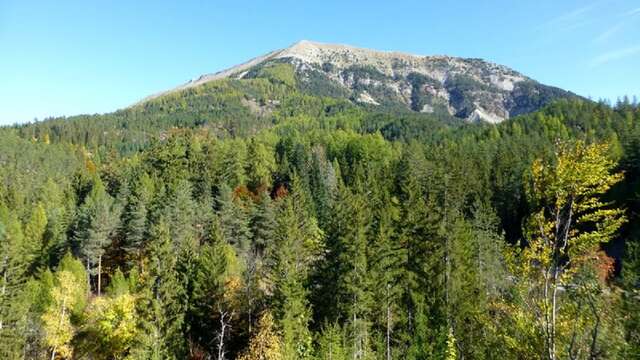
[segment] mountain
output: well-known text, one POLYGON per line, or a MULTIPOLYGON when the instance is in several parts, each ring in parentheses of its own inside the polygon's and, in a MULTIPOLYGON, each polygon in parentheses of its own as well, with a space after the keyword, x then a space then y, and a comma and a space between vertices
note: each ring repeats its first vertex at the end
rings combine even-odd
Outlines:
POLYGON ((50 119, 0 129, 0 359, 82 358, 87 359, 214 359, 351 359, 533 359, 544 358, 640 359, 640 175, 640 105, 621 100, 616 106, 570 98, 574 96, 539 84, 504 67, 477 60, 406 55, 303 42, 217 74, 207 76, 112 113, 50 119), (508 117, 560 97, 542 109, 495 124, 498 112, 508 117), (543 275, 562 274, 556 283, 543 275))
POLYGON ((237 66, 215 73, 203 75, 176 88, 145 98, 141 103, 167 95, 222 79, 246 79, 264 76, 264 70, 284 64, 291 66, 294 70, 297 87, 302 91, 315 95, 344 98, 361 105, 402 109, 423 113, 446 114, 469 121, 482 121, 497 123, 514 116, 535 111, 554 100, 562 98, 574 98, 578 96, 561 89, 542 84, 507 67, 482 60, 444 56, 421 56, 396 52, 389 52, 366 49, 343 45, 326 44, 309 41, 301 41, 285 49, 274 51, 237 66))
POLYGON ((53 118, 41 122, 17 126, 20 136, 29 139, 40 139, 46 134, 51 142, 68 142, 117 151, 124 154, 133 153, 145 148, 155 139, 164 138, 174 129, 198 129, 219 137, 251 137, 263 130, 303 119, 320 126, 350 128, 366 132, 380 132, 388 139, 404 139, 427 136, 436 138, 441 128, 472 123, 497 123, 514 116, 536 112, 555 100, 585 100, 569 92, 543 85, 506 67, 480 60, 438 56, 421 56, 302 41, 288 48, 272 52, 221 72, 203 75, 176 88, 150 96, 131 106, 110 113, 53 118))

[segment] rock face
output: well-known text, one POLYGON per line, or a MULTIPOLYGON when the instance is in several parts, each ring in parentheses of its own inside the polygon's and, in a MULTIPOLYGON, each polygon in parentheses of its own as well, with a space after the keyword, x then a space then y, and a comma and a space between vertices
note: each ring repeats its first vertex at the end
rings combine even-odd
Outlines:
POLYGON ((301 41, 288 48, 272 52, 221 72, 204 75, 170 91, 152 96, 147 99, 223 78, 246 78, 255 73, 254 69, 277 63, 287 63, 294 67, 300 89, 319 95, 345 97, 354 102, 369 106, 386 106, 401 107, 417 112, 444 113, 473 122, 480 121, 496 123, 516 115, 534 111, 556 99, 577 96, 563 90, 541 84, 507 67, 477 59, 471 59, 443 56, 421 56, 402 53, 371 50, 342 45, 326 44, 308 41, 301 41))

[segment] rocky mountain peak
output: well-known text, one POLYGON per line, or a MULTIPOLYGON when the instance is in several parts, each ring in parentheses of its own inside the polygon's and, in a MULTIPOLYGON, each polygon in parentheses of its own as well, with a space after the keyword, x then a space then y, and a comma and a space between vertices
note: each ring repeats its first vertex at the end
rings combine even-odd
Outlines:
MULTIPOLYGON (((400 106, 412 111, 431 113, 443 113, 473 122, 480 121, 495 123, 516 115, 537 110, 554 99, 575 96, 563 90, 543 85, 505 66, 482 60, 447 56, 423 56, 391 51, 382 51, 337 44, 329 44, 302 40, 285 49, 277 50, 226 70, 202 76, 168 92, 180 90, 223 78, 249 78, 255 69, 277 63, 292 64, 300 88, 318 95, 348 97, 351 101, 368 106, 400 106)), ((165 92, 151 97, 162 96, 165 92)))

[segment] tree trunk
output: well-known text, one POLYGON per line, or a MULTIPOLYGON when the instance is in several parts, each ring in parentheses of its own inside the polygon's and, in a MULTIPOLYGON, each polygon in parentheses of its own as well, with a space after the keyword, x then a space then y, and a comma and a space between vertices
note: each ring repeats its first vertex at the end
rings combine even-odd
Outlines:
POLYGON ((220 311, 220 320, 221 328, 220 333, 218 339, 218 355, 217 360, 224 360, 224 341, 225 333, 227 325, 225 318, 227 314, 226 312, 222 311, 220 311))
POLYGON ((390 338, 391 314, 390 310, 389 297, 389 284, 387 284, 387 314, 386 335, 386 358, 387 360, 391 360, 391 355, 390 338))
POLYGON ((357 320, 356 309, 355 311, 357 301, 355 295, 354 298, 354 305, 353 318, 354 336, 354 340, 353 359, 357 360, 358 350, 358 339, 357 320))
POLYGON ((86 263, 87 279, 87 295, 90 295, 91 291, 91 281, 90 266, 90 262, 88 258, 87 259, 86 263))
POLYGON ((99 297, 101 294, 101 262, 102 256, 101 254, 98 258, 98 264, 97 283, 97 291, 99 297))
MULTIPOLYGON (((59 325, 61 327, 64 320, 65 312, 66 314, 66 300, 63 300, 60 318, 59 325)), ((51 360, 54 360, 55 358, 57 348, 55 345, 52 350, 51 356, 51 360)))
MULTIPOLYGON (((0 294, 0 300, 4 300, 4 299, 6 292, 6 286, 8 279, 8 273, 9 269, 7 268, 3 275, 3 283, 2 288, 0 294)), ((4 329, 3 328, 3 320, 4 319, 0 318, 0 330, 4 329)))
POLYGON ((557 266, 554 270, 553 289, 552 295, 552 299, 551 330, 551 346, 550 350, 551 360, 556 360, 556 345, 555 341, 556 335, 556 325, 557 303, 557 290, 558 286, 557 281, 558 275, 558 271, 557 266))

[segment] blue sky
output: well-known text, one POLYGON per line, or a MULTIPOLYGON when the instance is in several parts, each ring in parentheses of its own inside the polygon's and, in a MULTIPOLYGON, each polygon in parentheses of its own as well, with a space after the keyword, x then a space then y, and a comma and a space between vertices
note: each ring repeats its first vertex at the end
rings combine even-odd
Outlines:
POLYGON ((482 58, 508 66, 544 83, 561 87, 585 96, 614 99, 622 95, 640 95, 640 2, 636 0, 587 1, 563 0, 516 1, 512 0, 478 1, 308 1, 119 1, 75 0, 53 1, 0 0, 0 125, 53 116, 108 112, 127 106, 150 94, 173 87, 199 75, 223 69, 275 49, 285 47, 301 39, 338 43, 385 50, 396 50, 424 55, 437 54, 482 58))

